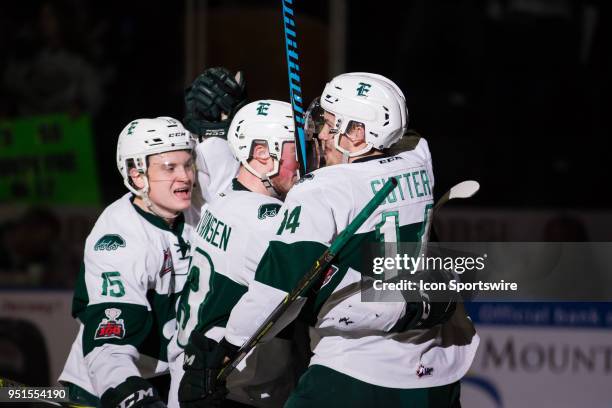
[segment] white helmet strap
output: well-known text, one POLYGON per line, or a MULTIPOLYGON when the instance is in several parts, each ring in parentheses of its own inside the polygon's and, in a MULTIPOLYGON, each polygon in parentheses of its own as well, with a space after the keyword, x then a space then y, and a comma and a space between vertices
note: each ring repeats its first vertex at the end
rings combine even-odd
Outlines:
POLYGON ((373 145, 367 142, 365 147, 355 152, 351 152, 345 149, 340 146, 340 139, 341 133, 337 132, 334 136, 334 146, 337 150, 343 154, 343 158, 342 163, 348 163, 350 158, 360 156, 367 153, 372 149, 373 145))
POLYGON ((254 169, 248 162, 248 160, 241 161, 241 164, 252 174, 261 180, 263 185, 274 197, 280 197, 280 195, 276 189, 271 181, 271 177, 273 177, 279 173, 279 160, 272 156, 270 156, 273 161, 273 169, 269 173, 261 174, 254 169))
POLYGON ((144 183, 144 187, 140 189, 136 189, 128 182, 126 184, 129 190, 137 196, 141 198, 149 211, 153 214, 163 219, 174 219, 179 216, 181 212, 176 212, 173 216, 167 217, 161 215, 159 210, 157 206, 152 202, 149 196, 150 185, 146 174, 146 170, 142 169, 137 169, 144 183))

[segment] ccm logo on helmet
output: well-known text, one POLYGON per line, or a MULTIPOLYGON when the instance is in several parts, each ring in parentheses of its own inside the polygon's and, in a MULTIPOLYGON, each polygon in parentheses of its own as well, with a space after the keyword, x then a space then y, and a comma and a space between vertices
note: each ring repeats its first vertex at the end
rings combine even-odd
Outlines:
POLYGON ((170 137, 183 137, 185 136, 185 132, 178 132, 176 133, 170 133, 169 132, 168 137, 172 138, 170 137))

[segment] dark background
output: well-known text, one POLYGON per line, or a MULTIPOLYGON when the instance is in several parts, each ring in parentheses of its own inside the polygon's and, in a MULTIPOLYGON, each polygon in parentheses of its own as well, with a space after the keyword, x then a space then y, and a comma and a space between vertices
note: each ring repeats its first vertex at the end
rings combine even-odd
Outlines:
MULTIPOLYGON (((587 240, 594 236, 601 240, 601 220, 609 222, 608 141, 612 133, 609 117, 610 93, 610 4, 605 1, 537 0, 418 0, 375 2, 296 1, 298 39, 305 104, 316 96, 335 73, 331 66, 338 61, 345 71, 365 71, 383 74, 398 83, 407 97, 411 127, 427 138, 433 155, 437 196, 461 180, 476 179, 482 184, 478 195, 465 203, 452 204, 456 209, 466 205, 484 212, 500 209, 514 211, 511 215, 494 213, 488 220, 470 221, 467 213, 442 228, 451 239, 587 240), (531 225, 520 211, 541 211, 553 217, 552 225, 539 226, 522 238, 506 229, 518 220, 531 225), (342 53, 334 52, 332 37, 344 28, 345 42, 342 53), (345 4, 345 18, 334 14, 332 4, 345 4), (584 222, 600 226, 599 235, 590 232, 584 222), (597 213, 601 218, 581 219, 597 213)), ((39 277, 25 280, 36 285, 70 287, 80 263, 84 239, 101 209, 126 192, 115 166, 116 139, 127 122, 140 117, 172 116, 183 119, 183 89, 206 67, 222 65, 245 72, 250 100, 269 98, 289 100, 280 1, 218 1, 188 0, 177 2, 44 0, 46 1, 0 1, 0 121, 63 112, 75 117, 88 114, 92 121, 96 168, 101 197, 99 204, 76 217, 72 209, 43 202, 33 206, 15 202, 0 202, 0 254, 6 260, 0 271, 28 270, 34 261, 39 277), (60 239, 72 243, 69 251, 58 248, 60 239), (39 275, 42 270, 55 269, 59 272, 39 275)), ((0 279, 2 285, 12 280, 0 279)))
MULTIPOLYGON (((484 187, 475 202, 485 206, 561 206, 585 208, 608 207, 605 174, 610 123, 605 113, 610 101, 610 2, 584 1, 413 0, 400 2, 347 2, 345 71, 373 71, 394 79, 406 93, 412 126, 431 142, 439 193, 461 178, 477 178, 484 187)), ((117 133, 133 118, 165 115, 182 118, 182 88, 193 78, 185 78, 185 13, 197 11, 206 21, 206 66, 222 65, 245 70, 251 99, 267 97, 287 99, 280 2, 210 1, 191 7, 184 2, 86 2, 66 0, 58 1, 9 1, 0 3, 1 116, 10 117, 61 109, 93 115, 103 205, 112 201, 124 190, 115 172, 113 158, 117 133), (9 72, 10 66, 28 67, 42 53, 56 48, 75 56, 69 63, 86 67, 94 93, 62 106, 28 101, 47 97, 75 72, 67 68, 64 72, 38 72, 27 85, 17 89, 9 72)), ((327 66, 329 59, 328 30, 331 25, 328 1, 297 2, 298 32, 306 100, 312 98, 330 76, 327 66)))

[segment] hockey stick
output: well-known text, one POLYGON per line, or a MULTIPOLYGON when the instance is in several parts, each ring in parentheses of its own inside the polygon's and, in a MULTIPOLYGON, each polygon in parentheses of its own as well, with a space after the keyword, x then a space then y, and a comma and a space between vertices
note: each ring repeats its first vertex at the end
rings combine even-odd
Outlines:
MULTIPOLYGON (((41 403, 47 404, 53 406, 68 408, 95 408, 90 406, 70 401, 57 401, 49 399, 41 398, 35 398, 35 401, 41 403)), ((0 377, 0 388, 24 388, 26 389, 30 387, 24 384, 8 379, 0 377)), ((22 399, 15 399, 16 402, 26 402, 34 399, 34 398, 26 400, 22 399)))
POLYGON ((319 278, 323 272, 327 270, 334 258, 366 220, 397 186, 397 179, 391 177, 358 214, 355 218, 333 241, 330 246, 315 262, 308 273, 306 273, 296 286, 285 298, 282 302, 278 304, 268 317, 238 351, 235 357, 231 359, 219 373, 217 377, 219 381, 225 380, 227 377, 246 356, 261 340, 295 301, 295 300, 305 292, 315 280, 319 278))
MULTIPOLYGON (((427 224, 425 228, 428 238, 432 226, 434 213, 442 206, 450 200, 458 198, 469 198, 476 194, 479 190, 480 186, 478 182, 474 180, 466 180, 455 185, 440 198, 431 210, 427 218, 427 224)), ((422 247, 419 251, 419 255, 422 254, 422 247)))
POLYGON ((447 202, 452 199, 461 198, 467 198, 471 197, 478 192, 480 186, 478 182, 474 180, 466 180, 455 185, 441 197, 435 205, 432 211, 436 211, 443 205, 447 202))
POLYGON ((298 59, 299 57, 296 30, 296 26, 294 18, 295 14, 292 5, 294 0, 281 0, 282 4, 282 9, 285 45, 290 96, 293 113, 295 132, 296 153, 299 165, 300 177, 304 176, 308 170, 306 166, 307 161, 304 128, 304 112, 302 106, 302 96, 300 72, 298 59))

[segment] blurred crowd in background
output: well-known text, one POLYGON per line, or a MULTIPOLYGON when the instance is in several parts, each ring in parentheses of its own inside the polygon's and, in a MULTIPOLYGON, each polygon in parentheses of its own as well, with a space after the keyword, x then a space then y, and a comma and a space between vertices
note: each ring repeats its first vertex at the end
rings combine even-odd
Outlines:
MULTIPOLYGON (((453 220, 442 219, 441 229, 454 239, 491 239, 547 241, 609 240, 605 232, 591 230, 591 226, 605 227, 611 218, 604 182, 599 181, 605 173, 611 124, 606 114, 612 93, 610 77, 610 3, 602 0, 408 0, 401 2, 314 1, 296 2, 305 100, 310 101, 334 73, 330 66, 340 66, 345 71, 373 71, 394 79, 406 93, 412 127, 428 139, 433 155, 438 194, 462 179, 478 179, 482 186, 480 194, 468 203, 472 218, 481 213, 494 220, 493 233, 479 233, 477 220, 462 234, 453 229, 453 220), (526 222, 522 234, 499 232, 513 220, 503 216, 512 210, 543 213, 538 223, 526 222), (339 63, 330 36, 342 17, 345 49, 339 63)), ((190 82, 186 22, 195 10, 205 26, 200 43, 191 46, 205 50, 205 66, 221 65, 245 71, 250 99, 269 98, 288 100, 280 1, 96 2, 71 0, 3 1, 0 5, 0 262, 0 287, 43 287, 72 288, 81 261, 84 239, 101 209, 125 192, 114 163, 117 135, 127 122, 138 117, 171 116, 182 119, 183 90, 190 82), (55 197, 49 186, 61 179, 47 178, 54 162, 45 155, 60 138, 91 138, 89 157, 79 147, 83 140, 71 141, 83 161, 93 163, 92 178, 79 177, 69 187, 75 194, 55 197), (10 150, 31 122, 43 145, 35 156, 23 154, 29 149, 10 150), (66 133, 71 122, 85 118, 87 132, 66 133), (62 119, 58 136, 40 124, 62 119), (78 199, 82 190, 95 190, 91 200, 78 199)), ((194 77, 204 66, 192 69, 194 77)), ((70 169, 78 174, 79 162, 70 169)))

